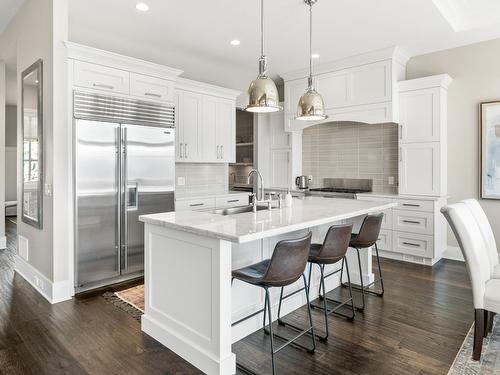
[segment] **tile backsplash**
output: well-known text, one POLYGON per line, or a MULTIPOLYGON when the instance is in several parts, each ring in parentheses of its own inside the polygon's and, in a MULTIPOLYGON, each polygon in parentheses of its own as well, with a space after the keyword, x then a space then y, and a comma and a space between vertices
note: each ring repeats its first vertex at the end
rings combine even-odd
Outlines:
POLYGON ((397 193, 398 173, 398 159, 399 155, 398 142, 398 128, 396 123, 375 124, 375 125, 350 122, 336 122, 318 125, 307 128, 303 131, 303 175, 313 175, 312 187, 322 187, 324 178, 361 178, 373 180, 373 191, 381 193, 397 193), (394 184, 388 184, 391 176, 394 180, 394 184))
POLYGON ((228 192, 228 164, 206 163, 176 163, 176 196, 180 198, 185 197, 214 194, 223 194, 228 192), (179 179, 181 179, 184 178, 184 185, 179 185, 179 179))

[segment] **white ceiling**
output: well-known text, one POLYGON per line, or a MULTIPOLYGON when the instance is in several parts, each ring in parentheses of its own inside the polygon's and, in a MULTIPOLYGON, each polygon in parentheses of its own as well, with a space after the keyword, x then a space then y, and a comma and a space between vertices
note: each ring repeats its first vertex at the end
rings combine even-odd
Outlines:
MULTIPOLYGON (((172 66, 184 70, 187 77, 238 89, 245 89, 249 81, 257 72, 257 60, 259 53, 259 0, 142 0, 150 6, 149 12, 141 13, 135 9, 136 0, 70 0, 70 40, 172 66), (236 38, 242 41, 240 47, 234 47, 228 43, 236 38)), ((500 24, 456 33, 431 0, 319 0, 314 7, 314 51, 321 55, 319 62, 326 62, 361 53, 396 45, 400 46, 411 55, 416 55, 500 37, 500 24)), ((267 48, 270 72, 275 75, 307 66, 308 28, 308 12, 303 0, 266 0, 267 48)))
POLYGON ((22 4, 24 0, 0 0, 0 34, 2 33, 8 24, 11 19, 17 12, 22 4))
POLYGON ((432 0, 456 32, 498 24, 500 15, 500 1, 496 0, 432 0))

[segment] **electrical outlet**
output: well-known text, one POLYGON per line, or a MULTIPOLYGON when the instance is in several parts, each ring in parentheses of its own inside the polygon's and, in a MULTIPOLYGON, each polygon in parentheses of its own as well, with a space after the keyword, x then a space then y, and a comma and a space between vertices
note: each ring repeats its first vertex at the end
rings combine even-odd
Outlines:
POLYGON ((394 185, 395 181, 394 176, 389 176, 388 179, 388 184, 390 185, 394 185))
POLYGON ((313 176, 312 175, 308 175, 308 178, 309 182, 313 182, 313 176))
POLYGON ((178 177, 177 180, 177 185, 180 186, 184 186, 186 182, 186 178, 184 177, 178 177))

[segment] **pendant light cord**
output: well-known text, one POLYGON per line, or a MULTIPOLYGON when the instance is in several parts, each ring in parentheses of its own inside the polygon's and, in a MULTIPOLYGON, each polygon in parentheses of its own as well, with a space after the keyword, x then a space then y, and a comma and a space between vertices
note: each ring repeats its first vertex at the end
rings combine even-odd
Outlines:
POLYGON ((310 28, 309 26, 310 31, 309 46, 309 76, 308 83, 309 89, 313 89, 313 70, 312 63, 313 65, 312 58, 312 24, 313 20, 312 15, 312 2, 310 2, 309 4, 310 8, 309 13, 310 28))

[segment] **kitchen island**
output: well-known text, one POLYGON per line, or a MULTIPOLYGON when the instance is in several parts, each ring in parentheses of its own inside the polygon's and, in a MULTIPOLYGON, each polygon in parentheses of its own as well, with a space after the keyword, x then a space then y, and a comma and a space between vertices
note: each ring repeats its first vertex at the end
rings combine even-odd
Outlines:
MULTIPOLYGON (((293 207, 227 215, 208 211, 202 212, 191 211, 146 215, 139 217, 145 224, 145 312, 142 318, 142 330, 207 374, 235 374, 235 356, 230 349, 232 344, 262 327, 262 318, 261 314, 233 327, 232 322, 261 309, 264 303, 264 297, 261 289, 237 281, 231 286, 231 270, 243 267, 270 257, 277 241, 300 237, 309 231, 313 231, 313 242, 322 242, 330 224, 351 222, 358 228, 364 215, 392 208, 396 203, 306 197, 293 199, 293 207)), ((357 263, 348 253, 352 281, 362 277, 366 281, 374 280, 371 271, 371 251, 366 251, 362 275, 356 274, 357 263)), ((284 302, 282 309, 284 315, 306 304, 304 293, 299 293, 284 302)), ((319 272, 314 271, 311 281, 311 300, 318 296, 319 272)), ((273 316, 275 320, 280 289, 276 288, 271 293, 273 316)), ((330 277, 325 288, 331 290, 340 285, 339 277, 330 277)), ((300 280, 286 290, 292 291, 301 287, 300 280)))

